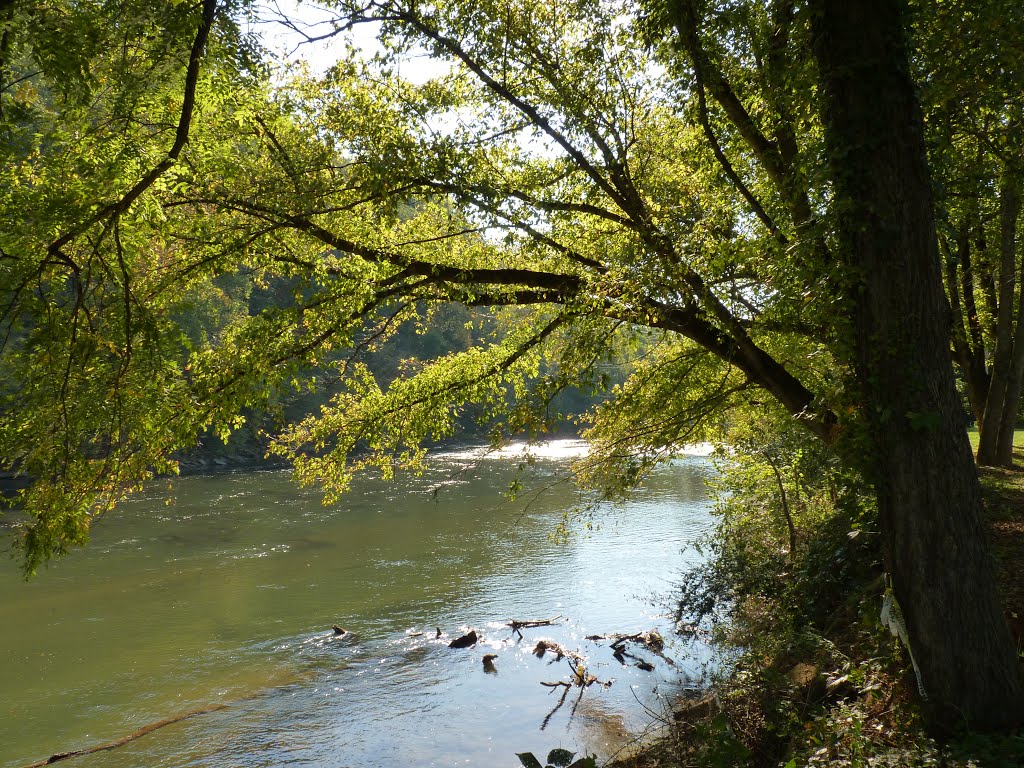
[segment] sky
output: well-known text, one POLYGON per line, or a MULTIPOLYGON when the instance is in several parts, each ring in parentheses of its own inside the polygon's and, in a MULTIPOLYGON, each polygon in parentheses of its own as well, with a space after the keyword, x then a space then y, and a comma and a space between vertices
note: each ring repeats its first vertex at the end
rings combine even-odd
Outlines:
MULTIPOLYGON (((257 16, 263 21, 252 28, 262 39, 265 45, 283 61, 295 62, 304 61, 313 74, 323 74, 345 53, 346 43, 350 42, 369 59, 382 49, 376 39, 381 25, 369 23, 357 25, 352 29, 331 36, 337 14, 314 0, 264 0, 257 5, 257 16)), ((425 53, 408 58, 401 70, 401 76, 415 83, 421 83, 446 72, 449 68, 445 63, 431 58, 425 53)))

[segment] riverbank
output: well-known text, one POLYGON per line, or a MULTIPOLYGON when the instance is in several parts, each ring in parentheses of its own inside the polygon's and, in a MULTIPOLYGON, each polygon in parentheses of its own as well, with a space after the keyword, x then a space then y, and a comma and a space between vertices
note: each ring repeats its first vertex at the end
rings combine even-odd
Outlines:
MULTIPOLYGON (((614 768, 686 768, 711 765, 791 768, 857 766, 995 768, 1024 765, 1024 731, 992 735, 964 732, 942 746, 929 738, 923 726, 914 676, 898 643, 878 625, 882 583, 867 581, 846 599, 827 625, 793 632, 779 616, 763 616, 750 609, 735 614, 731 627, 716 634, 733 655, 744 641, 751 646, 738 656, 702 699, 678 702, 675 712, 665 721, 661 738, 633 757, 610 764, 614 768)), ((1019 647, 1024 649, 1024 468, 1013 470, 982 468, 980 472, 990 537, 1004 610, 1019 647)), ((1018 467, 1024 466, 1024 448, 1015 448, 1018 467)))

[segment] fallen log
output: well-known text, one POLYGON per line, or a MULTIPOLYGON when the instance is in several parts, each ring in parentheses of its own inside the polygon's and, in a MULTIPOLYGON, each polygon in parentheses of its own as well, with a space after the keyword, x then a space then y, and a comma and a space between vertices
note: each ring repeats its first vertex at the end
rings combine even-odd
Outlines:
POLYGON ((219 704, 193 710, 148 724, 119 739, 86 748, 53 754, 44 760, 24 767, 26 768, 40 768, 66 759, 117 748, 161 728, 193 717, 227 708, 229 704, 219 704))

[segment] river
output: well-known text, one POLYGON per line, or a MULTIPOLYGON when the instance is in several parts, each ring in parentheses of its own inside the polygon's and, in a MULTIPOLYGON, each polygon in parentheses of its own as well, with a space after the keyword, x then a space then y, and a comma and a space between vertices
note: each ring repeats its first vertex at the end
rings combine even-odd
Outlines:
POLYGON ((17 768, 58 753, 116 740, 152 722, 216 704, 227 706, 153 731, 116 749, 75 757, 59 764, 73 768, 156 766, 517 766, 516 752, 562 748, 607 758, 631 742, 674 693, 697 682, 705 652, 672 636, 666 598, 682 567, 698 558, 689 544, 710 524, 704 481, 713 471, 706 458, 685 457, 660 471, 626 503, 600 505, 592 515, 593 528, 557 543, 550 534, 581 497, 564 478, 568 460, 582 444, 559 440, 541 451, 524 476, 524 491, 511 503, 501 493, 515 477, 520 460, 506 453, 481 459, 464 450, 438 454, 425 476, 386 483, 362 479, 337 506, 323 507, 317 493, 297 489, 286 472, 257 472, 183 478, 157 484, 95 525, 92 543, 21 584, 14 562, 0 562, 0 767, 17 768), (651 672, 614 660, 608 641, 589 641, 587 635, 644 631, 660 629, 676 666, 634 647, 635 655, 654 664, 651 672), (614 684, 570 691, 565 704, 549 717, 562 692, 539 684, 572 679, 567 660, 539 659, 530 652, 543 637, 584 655, 588 672, 614 684), (523 641, 504 625, 508 620, 562 617, 554 626, 523 629, 523 641), (446 645, 471 627, 483 637, 474 649, 451 649, 446 645), (484 673, 483 654, 495 653, 494 673, 484 673), (331 625, 344 626, 350 633, 336 638, 331 625))

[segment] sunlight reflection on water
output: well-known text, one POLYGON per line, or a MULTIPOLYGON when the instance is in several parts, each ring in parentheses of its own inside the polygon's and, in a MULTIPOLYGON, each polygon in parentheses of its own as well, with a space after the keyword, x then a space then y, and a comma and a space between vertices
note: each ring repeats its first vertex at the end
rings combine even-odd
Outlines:
MULTIPOLYGON (((176 480, 172 508, 156 493, 131 502, 96 529, 94 543, 26 585, 16 584, 0 593, 1 679, 5 695, 0 716, 0 766, 15 768, 54 753, 121 737, 144 724, 221 701, 229 707, 163 728, 121 748, 76 759, 79 768, 145 766, 363 766, 480 764, 517 766, 514 752, 561 747, 610 755, 646 725, 663 696, 698 681, 705 651, 671 637, 671 621, 653 595, 668 596, 679 570, 696 556, 688 546, 709 524, 703 480, 713 471, 706 458, 684 457, 656 475, 629 503, 599 507, 596 531, 557 545, 549 535, 578 497, 566 483, 514 503, 500 497, 517 467, 513 459, 478 461, 467 451, 441 453, 425 476, 390 486, 363 480, 338 507, 322 507, 317 494, 296 489, 283 471, 176 480), (590 672, 614 685, 588 688, 570 719, 571 701, 539 728, 557 701, 539 682, 569 679, 568 663, 539 659, 530 652, 542 637, 581 653, 590 672), (620 666, 604 641, 588 641, 586 635, 656 629, 665 636, 675 669, 654 658, 655 672, 620 666), (553 626, 525 630, 521 641, 505 624, 509 619, 564 617, 553 626), (450 649, 449 642, 472 627, 482 638, 473 649, 450 649), (484 673, 482 654, 496 653, 495 674, 484 673), (329 629, 336 622, 351 631, 340 638, 329 629)), ((542 484, 583 450, 579 441, 554 441, 537 461, 542 484)))

